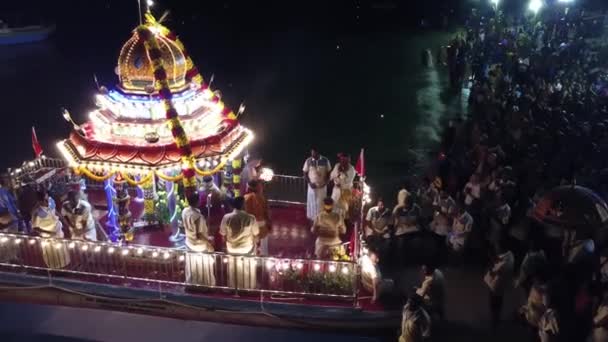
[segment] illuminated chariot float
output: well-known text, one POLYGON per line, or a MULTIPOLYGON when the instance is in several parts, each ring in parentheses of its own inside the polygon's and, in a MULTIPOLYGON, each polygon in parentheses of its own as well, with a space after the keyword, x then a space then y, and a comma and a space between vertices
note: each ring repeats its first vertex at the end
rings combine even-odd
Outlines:
MULTIPOLYGON (((0 268, 3 287, 0 298, 130 311, 182 318, 316 328, 373 329, 397 324, 400 312, 386 312, 381 306, 371 303, 369 295, 362 292, 360 284, 361 268, 357 262, 360 246, 358 236, 360 221, 352 223, 351 253, 332 260, 317 260, 310 257, 314 245, 305 211, 306 183, 302 177, 275 175, 264 189, 272 207, 273 229, 270 238, 270 256, 236 256, 223 253, 195 253, 187 251, 178 240, 175 227, 179 212, 179 200, 175 195, 196 191, 203 177, 211 177, 229 198, 242 193, 240 172, 244 166, 243 152, 253 139, 253 133, 237 121, 238 114, 229 109, 203 79, 179 39, 148 12, 144 23, 136 28, 121 50, 116 71, 120 81, 116 89, 101 88, 96 97, 97 108, 89 114, 89 120, 81 125, 74 122, 67 110, 63 116, 74 125, 70 137, 56 144, 67 167, 87 181, 86 193, 92 203, 102 213, 98 217, 110 238, 95 242, 45 238, 15 234, 0 234, 0 268), (245 281, 237 268, 231 267, 235 262, 254 272, 255 281, 245 281), (158 217, 151 219, 162 204, 168 217, 158 229, 158 217), (48 263, 49 253, 69 260, 56 267, 48 263), (204 259, 202 264, 187 261, 195 254, 204 259), (186 277, 196 272, 198 277, 186 277)), ((211 230, 217 229, 217 221, 208 216, 211 230)))

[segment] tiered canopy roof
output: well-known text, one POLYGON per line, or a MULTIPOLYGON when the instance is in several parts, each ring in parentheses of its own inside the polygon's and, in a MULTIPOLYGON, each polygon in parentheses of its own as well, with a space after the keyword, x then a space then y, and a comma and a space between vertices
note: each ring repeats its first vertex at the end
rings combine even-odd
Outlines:
MULTIPOLYGON (((71 133, 69 138, 58 143, 59 149, 72 166, 85 167, 93 171, 123 170, 141 170, 180 169, 180 152, 174 141, 165 117, 166 108, 155 87, 155 76, 152 59, 138 30, 134 31, 121 50, 117 68, 119 83, 115 90, 102 88, 96 96, 96 109, 89 113, 89 120, 71 133)), ((210 169, 222 161, 234 158, 253 138, 252 132, 239 124, 232 112, 227 110, 217 95, 203 82, 188 82, 187 74, 189 70, 187 54, 182 45, 170 31, 155 21, 151 21, 146 26, 158 41, 169 86, 173 95, 172 100, 184 130, 190 141, 192 156, 196 158, 198 168, 210 169)))

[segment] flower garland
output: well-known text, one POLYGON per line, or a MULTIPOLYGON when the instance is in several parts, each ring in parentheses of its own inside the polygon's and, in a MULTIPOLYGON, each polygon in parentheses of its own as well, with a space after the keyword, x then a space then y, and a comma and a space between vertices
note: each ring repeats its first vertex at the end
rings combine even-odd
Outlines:
POLYGON ((150 182, 153 178, 154 173, 153 172, 149 172, 148 174, 138 181, 135 180, 129 177, 128 176, 125 172, 120 172, 120 173, 122 177, 129 185, 134 186, 140 186, 150 182))
POLYGON ((206 171, 204 170, 199 169, 195 163, 194 167, 197 174, 203 177, 213 175, 220 171, 225 165, 226 164, 226 160, 222 160, 214 169, 206 171))
POLYGON ((210 100, 221 108, 221 112, 224 117, 230 120, 236 120, 236 116, 232 110, 224 105, 224 104, 217 95, 212 92, 208 84, 206 84, 202 76, 193 62, 183 43, 181 41, 177 35, 164 26, 157 22, 153 15, 149 11, 145 15, 147 23, 159 29, 161 35, 174 42, 182 52, 186 61, 186 70, 185 79, 187 83, 193 82, 200 86, 203 91, 208 91, 211 95, 210 100))
POLYGON ((173 95, 170 89, 165 68, 163 63, 161 50, 155 35, 150 29, 152 25, 157 26, 150 18, 154 18, 150 15, 146 15, 147 23, 138 27, 137 32, 144 42, 145 47, 153 64, 155 81, 155 87, 158 91, 160 97, 164 102, 166 113, 167 124, 172 133, 173 137, 182 157, 182 167, 183 183, 186 189, 191 191, 196 188, 196 182, 194 166, 195 165, 189 140, 180 121, 172 100, 173 95))
POLYGON ((108 174, 101 176, 99 176, 89 170, 85 167, 81 166, 82 167, 75 167, 74 171, 76 175, 84 174, 87 178, 91 179, 97 182, 103 182, 109 179, 114 176, 115 172, 111 170, 108 174))
POLYGON ((164 174, 160 171, 156 171, 156 175, 160 178, 165 181, 173 182, 174 183, 179 181, 183 179, 183 175, 181 174, 180 174, 177 176, 169 176, 164 174))

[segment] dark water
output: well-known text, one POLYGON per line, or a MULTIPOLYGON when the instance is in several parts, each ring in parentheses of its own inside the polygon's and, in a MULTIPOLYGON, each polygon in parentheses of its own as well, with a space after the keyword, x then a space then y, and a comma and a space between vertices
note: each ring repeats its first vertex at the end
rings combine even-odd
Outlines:
POLYGON ((323 332, 277 329, 265 327, 241 326, 208 322, 189 321, 128 313, 78 308, 28 304, 0 303, 0 340, 5 342, 14 341, 74 342, 81 341, 110 341, 114 342, 131 341, 178 341, 182 342, 211 341, 226 342, 249 341, 281 342, 287 340, 294 342, 314 341, 319 342, 369 342, 380 341, 376 338, 323 332))
MULTIPOLYGON (((439 138, 441 125, 461 109, 461 99, 446 94, 444 87, 446 75, 442 69, 422 67, 421 52, 429 47, 434 51, 450 37, 445 32, 394 30, 387 32, 305 28, 294 28, 258 31, 240 30, 225 30, 219 25, 205 26, 206 20, 189 15, 183 21, 172 16, 167 25, 179 33, 205 78, 215 74, 215 86, 222 90, 224 101, 235 109, 242 100, 248 106, 241 122, 255 130, 256 139, 253 151, 264 158, 278 173, 298 174, 310 146, 315 145, 332 160, 339 151, 352 153, 354 162, 360 148, 365 147, 369 178, 385 193, 412 173, 418 159, 434 147, 439 138)), ((0 47, 0 90, 4 123, 0 136, 0 144, 5 152, 0 162, 1 167, 16 166, 31 157, 30 126, 35 125, 47 155, 56 154, 54 142, 68 135, 68 126, 61 116, 60 107, 67 107, 77 121, 83 121, 94 107, 93 98, 95 92, 94 73, 102 84, 112 86, 118 81, 113 72, 121 45, 129 38, 130 31, 137 23, 136 16, 118 16, 114 19, 109 12, 87 21, 80 19, 58 21, 58 29, 52 40, 40 44, 8 47, 0 47)))

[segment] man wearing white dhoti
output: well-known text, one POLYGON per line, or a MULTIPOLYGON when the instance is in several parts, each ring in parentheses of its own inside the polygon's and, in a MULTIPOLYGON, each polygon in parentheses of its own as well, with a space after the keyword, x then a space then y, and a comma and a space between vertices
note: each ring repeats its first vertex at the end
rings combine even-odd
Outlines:
POLYGON ((311 155, 305 162, 303 167, 304 177, 308 185, 307 200, 307 218, 312 221, 315 219, 321 210, 323 203, 323 201, 327 195, 327 186, 329 179, 329 174, 331 169, 331 165, 328 159, 321 155, 319 153, 315 148, 311 148, 311 155))
POLYGON ((186 238, 186 245, 190 253, 186 253, 186 282, 192 284, 214 286, 216 283, 214 265, 214 256, 206 253, 214 251, 209 232, 205 219, 197 207, 199 198, 197 193, 193 193, 187 198, 189 206, 182 211, 182 222, 185 230, 186 238))
POLYGON ((31 224, 35 233, 44 238, 41 242, 42 253, 43 259, 48 267, 54 269, 59 269, 63 268, 69 264, 70 260, 68 251, 63 240, 57 241, 51 239, 63 239, 64 235, 62 229, 62 224, 54 210, 49 207, 49 197, 45 190, 37 193, 38 201, 31 214, 31 224))
POLYGON ((331 172, 330 177, 334 184, 331 196, 334 201, 335 211, 345 217, 348 215, 349 204, 351 200, 353 184, 356 172, 350 161, 350 156, 342 153, 338 154, 339 161, 331 172))
POLYGON ((91 204, 81 197, 81 192, 72 190, 68 194, 68 200, 63 203, 61 213, 68 225, 71 234, 71 238, 77 240, 97 241, 97 235, 94 218, 93 217, 91 204))
POLYGON ((315 244, 315 254, 317 258, 324 258, 326 259, 330 257, 332 248, 340 248, 342 242, 340 239, 340 235, 346 233, 346 228, 343 217, 339 214, 333 211, 334 201, 330 198, 326 198, 324 201, 324 210, 317 216, 310 231, 317 236, 315 244))
POLYGON ((230 255, 228 262, 228 286, 243 289, 255 289, 256 285, 256 270, 257 262, 254 257, 255 253, 256 242, 260 232, 257 222, 254 216, 247 213, 243 210, 244 206, 244 197, 236 197, 233 201, 234 211, 224 216, 220 225, 220 235, 224 237, 227 251, 230 255))

